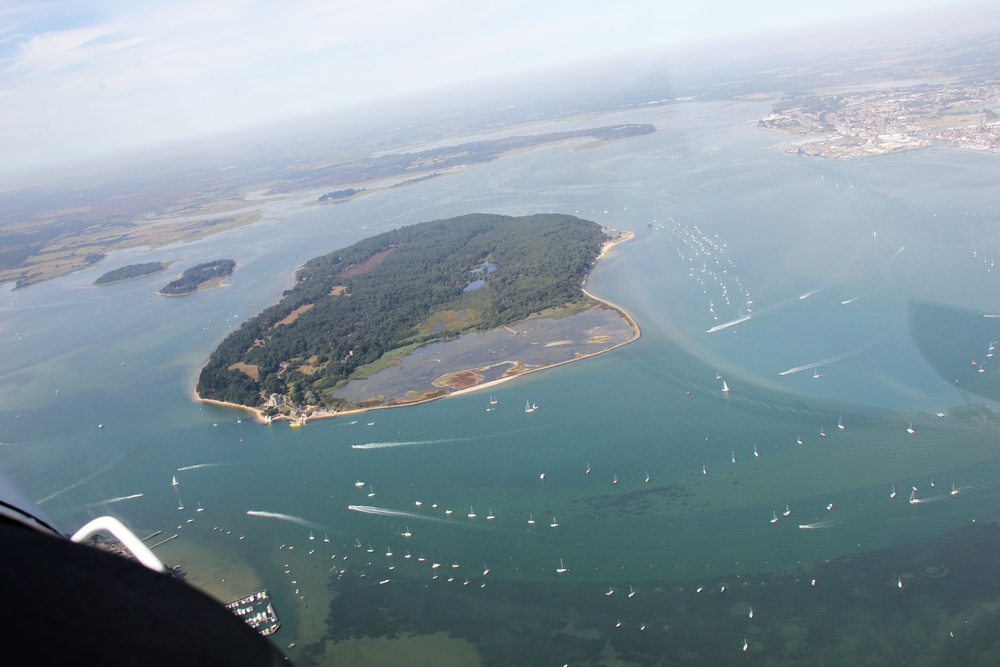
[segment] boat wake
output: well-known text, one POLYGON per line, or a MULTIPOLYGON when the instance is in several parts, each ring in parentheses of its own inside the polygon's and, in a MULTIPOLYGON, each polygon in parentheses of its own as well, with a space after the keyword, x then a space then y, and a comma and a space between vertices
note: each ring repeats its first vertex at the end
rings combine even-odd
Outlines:
POLYGON ((355 505, 349 505, 347 509, 358 512, 382 516, 386 516, 447 523, 444 519, 417 514, 409 512, 393 510, 371 506, 355 505))
POLYGON ((203 468, 221 466, 225 464, 217 463, 205 463, 203 464, 199 464, 178 468, 177 471, 184 471, 203 468))
POLYGON ((751 319, 751 316, 747 315, 725 323, 715 326, 710 329, 705 333, 711 333, 731 327, 751 319))
POLYGON ((137 498, 143 497, 143 493, 114 498, 93 503, 83 506, 82 510, 115 503, 137 498))
POLYGON ((798 299, 800 300, 804 300, 814 295, 822 290, 824 288, 819 288, 817 289, 816 289, 799 296, 798 299))
POLYGON ((832 357, 808 364, 792 368, 779 373, 779 376, 784 376, 799 372, 806 370, 810 370, 836 362, 846 358, 846 355, 839 355, 835 357, 832 357))
POLYGON ((324 528, 319 524, 315 523, 302 518, 284 514, 262 511, 247 511, 246 514, 252 516, 277 519, 293 523, 301 526, 315 528, 324 528))
POLYGON ((842 523, 842 520, 834 519, 810 524, 800 524, 799 528, 804 530, 829 528, 842 523))
POLYGON ((454 438, 452 439, 443 439, 424 441, 381 442, 351 445, 352 449, 364 450, 412 446, 453 442, 468 440, 467 438, 454 438))

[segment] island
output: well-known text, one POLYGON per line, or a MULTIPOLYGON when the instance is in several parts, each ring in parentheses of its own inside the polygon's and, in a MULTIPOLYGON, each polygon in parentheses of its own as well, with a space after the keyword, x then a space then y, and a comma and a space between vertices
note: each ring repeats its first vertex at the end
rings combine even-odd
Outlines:
POLYGON ((236 264, 234 260, 228 259, 222 259, 200 264, 183 271, 182 275, 165 286, 157 293, 166 296, 182 296, 221 285, 225 278, 232 274, 236 264))
POLYGON ((352 188, 334 191, 320 196, 318 200, 320 202, 333 201, 342 201, 348 199, 358 193, 365 191, 365 188, 356 189, 352 188))
POLYGON ((450 219, 420 223, 380 234, 306 262, 281 301, 246 321, 218 346, 201 372, 195 392, 199 399, 253 409, 261 418, 286 417, 298 423, 307 418, 364 409, 399 406, 430 400, 612 349, 638 338, 638 326, 626 312, 585 292, 582 287, 593 265, 609 246, 631 236, 570 215, 551 214, 517 217, 488 214, 472 214, 450 219))
POLYGON ((107 272, 96 279, 93 284, 97 286, 104 286, 137 279, 143 277, 159 273, 165 271, 169 266, 157 261, 124 266, 107 272))

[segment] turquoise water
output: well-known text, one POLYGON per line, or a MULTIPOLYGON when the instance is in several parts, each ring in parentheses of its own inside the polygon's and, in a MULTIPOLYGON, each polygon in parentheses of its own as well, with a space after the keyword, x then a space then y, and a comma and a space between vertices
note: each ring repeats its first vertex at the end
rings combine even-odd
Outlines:
MULTIPOLYGON (((990 206, 998 193, 996 159, 943 149, 858 161, 828 161, 783 154, 769 147, 781 138, 747 124, 765 107, 692 105, 665 112, 629 112, 591 122, 655 122, 658 133, 587 150, 555 145, 333 207, 301 207, 315 195, 268 205, 261 223, 197 243, 111 257, 93 270, 3 296, 0 322, 0 466, 67 531, 100 514, 113 513, 142 534, 180 535, 157 551, 217 595, 260 584, 270 589, 283 627, 273 638, 299 664, 335 663, 342 639, 446 633, 473 644, 483 664, 620 664, 769 662, 773 664, 857 664, 863 661, 938 664, 995 662, 998 463, 994 403, 934 369, 962 371, 961 354, 986 357, 990 334, 977 313, 1000 313, 1000 295, 989 259, 1000 258, 1000 238, 990 206), (237 411, 194 403, 189 396, 200 366, 228 330, 280 297, 299 263, 399 225, 475 211, 525 213, 553 210, 637 232, 598 264, 587 289, 630 310, 642 327, 642 339, 611 353, 497 386, 497 410, 486 413, 488 395, 476 393, 418 406, 312 423, 301 429, 257 425, 237 411), (88 286, 97 274, 140 260, 178 260, 178 269, 224 255, 238 261, 230 286, 178 299, 155 297, 163 276, 97 289, 88 286), (754 303, 724 301, 695 281, 678 251, 680 228, 717 241, 754 303), (914 331, 913 303, 945 303, 969 318, 970 326, 914 331), (752 319, 710 334, 708 329, 747 315, 752 319), (928 360, 920 351, 951 350, 950 358, 928 360)), ((460 655, 452 643, 441 643, 441 663, 460 655)), ((970 363, 968 383, 982 382, 970 363)))

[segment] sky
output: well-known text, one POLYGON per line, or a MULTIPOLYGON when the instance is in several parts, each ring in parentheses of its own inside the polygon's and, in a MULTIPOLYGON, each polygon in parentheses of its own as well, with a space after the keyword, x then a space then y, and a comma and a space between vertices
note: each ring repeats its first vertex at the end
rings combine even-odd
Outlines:
POLYGON ((123 1, 3 0, 0 9, 0 177, 172 142, 267 125, 484 80, 645 54, 656 54, 728 39, 857 21, 907 12, 944 10, 956 4, 939 0, 838 0, 834 2, 791 0, 674 0, 621 2, 578 0, 479 2, 469 0, 281 2, 219 0, 123 1))

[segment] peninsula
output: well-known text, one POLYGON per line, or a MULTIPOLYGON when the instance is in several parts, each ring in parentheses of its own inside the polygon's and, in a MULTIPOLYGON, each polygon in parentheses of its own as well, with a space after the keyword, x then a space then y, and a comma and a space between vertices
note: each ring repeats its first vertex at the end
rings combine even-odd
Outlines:
POLYGON ((219 345, 202 371, 195 391, 199 398, 253 409, 264 419, 280 415, 295 420, 353 410, 411 404, 601 352, 636 339, 639 329, 625 312, 584 292, 581 285, 608 244, 630 237, 570 215, 553 214, 518 217, 472 213, 461 217, 417 224, 367 238, 351 246, 308 261, 297 274, 294 285, 279 303, 246 321, 219 345))
POLYGON ((164 286, 157 294, 167 296, 182 296, 201 290, 219 286, 225 278, 232 274, 236 264, 234 260, 228 259, 222 259, 200 264, 185 270, 181 276, 164 286))

